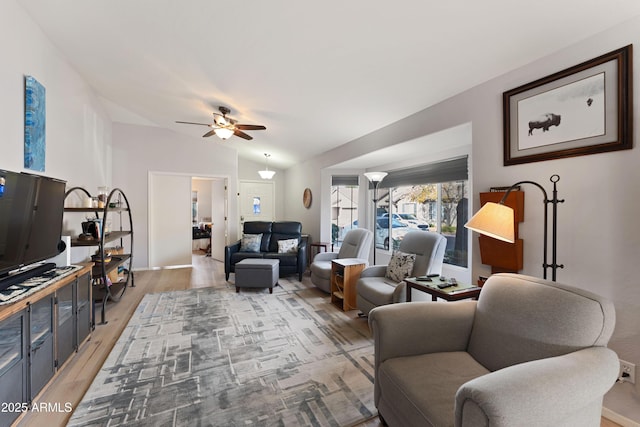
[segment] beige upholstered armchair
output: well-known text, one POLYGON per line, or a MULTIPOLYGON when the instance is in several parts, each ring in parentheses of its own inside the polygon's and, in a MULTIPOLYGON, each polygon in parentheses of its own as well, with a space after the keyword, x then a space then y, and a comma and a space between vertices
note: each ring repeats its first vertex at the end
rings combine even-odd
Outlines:
POLYGON ((367 264, 369 255, 372 244, 372 232, 366 229, 359 228, 348 231, 343 240, 339 252, 322 252, 317 254, 310 266, 311 276, 311 282, 316 286, 326 292, 330 293, 331 260, 338 258, 353 258, 364 259, 367 264))
POLYGON ((478 301, 442 302, 415 302, 378 307, 370 312, 369 319, 375 342, 375 382, 374 399, 380 415, 390 426, 493 426, 599 426, 603 396, 616 381, 619 367, 617 355, 606 347, 615 327, 615 311, 612 303, 592 293, 573 287, 531 277, 513 274, 498 274, 490 277, 483 288, 478 301))
MULTIPOLYGON (((377 306, 406 301, 406 285, 401 279, 397 280, 387 277, 387 265, 377 265, 366 268, 362 273, 356 285, 357 292, 356 303, 358 309, 366 315, 373 308, 377 306)), ((446 238, 437 233, 425 231, 411 231, 405 235, 398 249, 402 253, 415 254, 415 259, 412 270, 407 277, 441 273, 446 246, 446 238)))

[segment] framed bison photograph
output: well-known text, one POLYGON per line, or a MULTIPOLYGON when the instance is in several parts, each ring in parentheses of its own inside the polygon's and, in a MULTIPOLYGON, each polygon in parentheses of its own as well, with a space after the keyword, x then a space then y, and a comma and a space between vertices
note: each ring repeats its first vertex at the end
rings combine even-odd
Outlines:
POLYGON ((626 149, 632 148, 632 44, 503 93, 504 141, 504 166, 626 149))

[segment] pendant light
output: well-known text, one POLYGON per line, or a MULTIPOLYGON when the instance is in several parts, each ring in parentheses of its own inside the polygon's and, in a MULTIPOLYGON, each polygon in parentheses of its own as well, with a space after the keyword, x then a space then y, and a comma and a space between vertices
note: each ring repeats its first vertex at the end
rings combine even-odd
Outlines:
POLYGON ((258 171, 259 174, 262 179, 272 179, 275 174, 275 171, 270 171, 268 168, 268 158, 272 156, 268 155, 270 154, 264 153, 265 159, 265 170, 262 170, 258 171))

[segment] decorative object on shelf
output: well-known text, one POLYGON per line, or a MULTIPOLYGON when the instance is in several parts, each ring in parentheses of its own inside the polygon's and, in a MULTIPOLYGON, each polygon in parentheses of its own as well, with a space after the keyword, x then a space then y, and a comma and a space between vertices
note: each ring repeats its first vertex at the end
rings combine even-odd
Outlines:
POLYGON ((564 268, 564 264, 557 264, 557 207, 559 203, 563 203, 565 199, 559 200, 557 196, 557 183, 560 179, 559 175, 555 174, 550 177, 550 180, 553 184, 553 198, 549 199, 547 192, 541 185, 533 181, 520 181, 510 187, 502 198, 499 203, 489 202, 484 205, 465 225, 466 228, 491 237, 511 243, 515 242, 515 236, 514 213, 512 208, 505 205, 505 201, 512 190, 522 184, 531 184, 536 186, 543 192, 544 198, 543 251, 543 278, 547 279, 547 269, 551 267, 552 273, 552 280, 556 282, 556 272, 558 268, 564 268), (548 265, 548 205, 552 203, 552 262, 548 265))
POLYGON ((94 239, 100 239, 102 234, 102 220, 99 218, 93 218, 81 223, 83 232, 80 236, 86 235, 90 235, 94 239))
POLYGON ((378 191, 378 187, 381 181, 387 176, 387 172, 367 172, 363 174, 367 177, 367 179, 373 184, 374 194, 373 202, 374 204, 373 220, 374 234, 374 239, 373 261, 373 265, 377 264, 376 263, 375 232, 375 228, 377 224, 377 213, 378 191))
POLYGON ((105 250, 104 256, 102 255, 98 252, 96 254, 92 255, 92 262, 97 263, 103 263, 101 262, 107 263, 111 262, 112 258, 111 257, 111 253, 106 251, 105 250))
POLYGON ((45 102, 46 92, 44 87, 33 76, 25 76, 25 89, 24 134, 24 168, 42 172, 45 172, 46 130, 46 115, 45 102))
POLYGON ((312 193, 310 188, 305 188, 304 192, 303 193, 303 204, 305 208, 309 209, 312 203, 312 193))
POLYGON ((504 135, 504 166, 510 165, 619 150, 632 149, 632 44, 622 48, 503 93, 504 135))
POLYGON ((262 179, 272 179, 275 174, 275 171, 270 171, 268 168, 268 160, 271 156, 270 154, 264 153, 265 159, 265 170, 262 170, 258 171, 259 174, 262 179))
POLYGON ((83 198, 82 203, 82 207, 85 208, 92 208, 92 198, 88 196, 87 196, 83 198))
POLYGON ((108 196, 109 192, 109 188, 105 186, 100 186, 102 187, 98 187, 98 194, 97 198, 98 202, 98 208, 104 208, 106 203, 106 200, 108 196))

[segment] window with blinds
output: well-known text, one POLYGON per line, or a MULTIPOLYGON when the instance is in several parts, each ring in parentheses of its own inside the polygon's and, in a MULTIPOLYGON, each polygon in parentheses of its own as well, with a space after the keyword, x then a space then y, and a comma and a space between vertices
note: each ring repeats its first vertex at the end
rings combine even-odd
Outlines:
MULTIPOLYGON (((468 219, 468 155, 459 158, 397 170, 387 171, 388 174, 379 185, 375 240, 377 248, 390 251, 397 250, 407 232, 418 230, 426 232, 436 232, 442 234, 447 240, 447 247, 445 255, 445 263, 467 268, 468 261, 467 232, 463 225, 468 219)), ((370 183, 369 188, 374 188, 370 183)))

